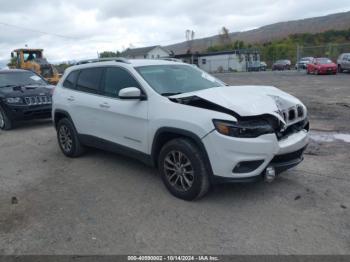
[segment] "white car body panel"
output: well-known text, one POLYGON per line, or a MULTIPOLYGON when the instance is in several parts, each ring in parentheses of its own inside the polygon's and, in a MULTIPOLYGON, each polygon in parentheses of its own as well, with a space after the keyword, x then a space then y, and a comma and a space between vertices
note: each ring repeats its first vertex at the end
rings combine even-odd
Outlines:
POLYGON ((300 100, 274 87, 268 86, 224 86, 222 87, 212 88, 199 91, 182 94, 171 97, 176 98, 197 96, 229 109, 235 112, 241 116, 252 116, 266 114, 274 115, 282 121, 284 121, 278 111, 287 109, 297 104, 301 104, 300 100), (278 108, 274 98, 274 97, 279 97, 281 102, 278 108))

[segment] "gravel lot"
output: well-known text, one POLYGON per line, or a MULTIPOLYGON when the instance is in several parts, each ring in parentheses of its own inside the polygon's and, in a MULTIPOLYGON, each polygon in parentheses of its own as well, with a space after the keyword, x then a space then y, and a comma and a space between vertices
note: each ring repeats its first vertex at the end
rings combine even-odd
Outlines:
POLYGON ((10 132, 0 132, 0 254, 190 254, 206 253, 215 254, 350 254, 350 144, 333 135, 338 132, 350 134, 350 73, 333 76, 310 76, 295 72, 256 72, 250 73, 220 74, 220 78, 231 84, 255 84, 274 85, 297 96, 308 106, 314 137, 306 153, 305 161, 296 168, 285 173, 272 184, 260 183, 216 186, 204 199, 194 202, 185 202, 172 197, 166 190, 158 176, 157 171, 131 159, 93 149, 80 159, 68 159, 60 152, 56 142, 55 131, 49 121, 39 121, 21 126, 10 132))

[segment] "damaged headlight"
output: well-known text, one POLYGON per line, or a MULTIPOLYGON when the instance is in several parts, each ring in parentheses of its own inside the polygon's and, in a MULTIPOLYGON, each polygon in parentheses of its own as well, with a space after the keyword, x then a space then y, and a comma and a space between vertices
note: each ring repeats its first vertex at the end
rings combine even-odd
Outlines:
POLYGON ((269 123, 268 121, 262 120, 247 120, 236 122, 231 121, 221 120, 214 119, 213 122, 215 127, 218 132, 224 135, 235 137, 244 138, 255 138, 264 134, 274 133, 274 129, 269 123))

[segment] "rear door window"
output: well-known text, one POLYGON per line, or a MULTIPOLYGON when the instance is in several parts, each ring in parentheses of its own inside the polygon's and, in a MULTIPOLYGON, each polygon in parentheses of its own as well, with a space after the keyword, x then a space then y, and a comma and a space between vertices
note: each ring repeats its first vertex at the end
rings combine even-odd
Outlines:
POLYGON ((100 86, 103 73, 104 69, 102 68, 89 68, 87 69, 82 69, 80 72, 77 83, 77 89, 81 91, 90 93, 99 94, 101 93, 100 86))

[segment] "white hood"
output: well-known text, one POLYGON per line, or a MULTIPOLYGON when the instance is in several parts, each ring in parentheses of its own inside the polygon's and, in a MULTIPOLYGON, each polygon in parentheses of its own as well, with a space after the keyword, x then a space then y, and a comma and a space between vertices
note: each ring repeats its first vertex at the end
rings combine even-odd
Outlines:
POLYGON ((283 123, 285 121, 281 116, 281 111, 286 110, 298 104, 303 105, 297 98, 271 86, 224 86, 222 87, 211 88, 193 92, 173 96, 170 98, 182 98, 196 96, 221 106, 233 111, 241 116, 250 116, 266 114, 276 115, 283 123))

